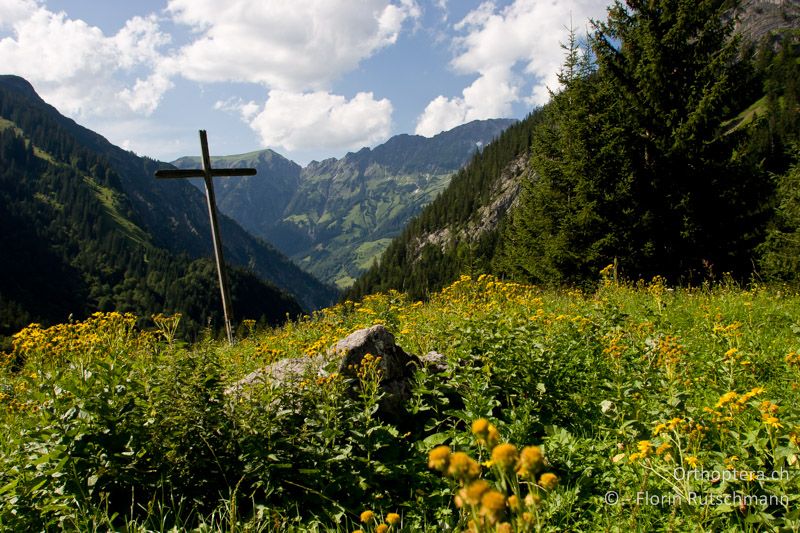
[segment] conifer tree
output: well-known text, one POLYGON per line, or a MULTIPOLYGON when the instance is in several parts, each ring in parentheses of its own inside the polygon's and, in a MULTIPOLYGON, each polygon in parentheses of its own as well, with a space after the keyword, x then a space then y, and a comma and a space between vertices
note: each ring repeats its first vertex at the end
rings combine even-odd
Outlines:
MULTIPOLYGON (((784 175, 777 178, 777 197, 778 205, 773 226, 770 230, 765 241, 760 247, 762 255, 760 263, 763 273, 771 279, 777 279, 796 283, 800 281, 800 162, 798 162, 784 175)), ((796 155, 796 160, 800 161, 800 155, 796 155)))
POLYGON ((752 251, 762 227, 764 200, 771 190, 764 174, 736 156, 743 139, 724 130, 725 121, 738 112, 751 75, 749 59, 741 54, 739 38, 732 34, 738 2, 723 0, 630 0, 624 5, 618 0, 610 9, 607 21, 596 23, 592 42, 600 69, 610 78, 627 111, 625 126, 632 141, 627 152, 640 219, 633 237, 646 251, 637 262, 629 265, 635 274, 660 274, 683 279, 710 269, 750 273, 752 251))
POLYGON ((752 249, 758 239, 769 189, 763 173, 738 158, 739 134, 724 131, 724 122, 739 110, 742 80, 749 79, 748 60, 739 53, 738 39, 732 36, 731 3, 720 0, 631 0, 611 5, 606 22, 595 22, 590 42, 594 60, 587 53, 579 60, 574 34, 570 38, 560 80, 563 87, 548 107, 549 120, 534 133, 531 165, 536 174, 523 193, 519 207, 506 231, 500 267, 505 271, 533 281, 579 282, 595 277, 598 270, 616 258, 629 277, 649 277, 658 273, 684 282, 713 269, 749 274, 752 249))

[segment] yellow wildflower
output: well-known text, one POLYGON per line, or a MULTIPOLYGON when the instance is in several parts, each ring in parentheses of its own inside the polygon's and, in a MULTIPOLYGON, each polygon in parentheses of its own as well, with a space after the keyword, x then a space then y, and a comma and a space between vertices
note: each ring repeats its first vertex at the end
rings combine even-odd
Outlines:
POLYGON ((507 522, 502 522, 504 523, 498 524, 496 531, 498 533, 512 533, 512 529, 511 524, 507 522))
POLYGON ((546 490, 551 491, 556 487, 558 483, 558 479, 556 475, 548 472, 541 475, 538 485, 546 490))
POLYGON ((508 497, 507 502, 508 507, 512 510, 516 512, 520 509, 520 502, 518 496, 517 496, 513 494, 508 497))
POLYGON ((731 391, 722 395, 716 405, 717 409, 718 408, 722 407, 736 399, 739 395, 735 391, 731 391))
POLYGON ((486 480, 480 479, 469 484, 460 490, 457 496, 462 504, 466 504, 472 506, 476 506, 480 504, 482 496, 491 488, 489 484, 486 480))
POLYGON ((444 473, 448 468, 451 455, 450 447, 443 445, 434 448, 429 454, 429 459, 428 466, 430 469, 439 471, 444 473))
POLYGON ((694 456, 690 456, 685 459, 686 463, 693 468, 695 468, 698 466, 699 462, 698 458, 694 456))
POLYGON ((779 410, 779 406, 771 401, 766 400, 760 403, 759 409, 764 413, 768 413, 773 415, 777 414, 778 410, 779 410))
POLYGON ((491 523, 497 522, 500 518, 506 506, 506 500, 502 493, 496 490, 489 490, 482 496, 480 514, 486 518, 491 523))
POLYGON ((477 478, 480 473, 480 465, 466 454, 463 452, 455 452, 450 455, 450 462, 448 470, 448 475, 456 479, 467 480, 471 480, 477 478))
POLYGON ((387 533, 391 527, 387 524, 383 523, 381 524, 380 524, 375 528, 375 532, 378 533, 387 533))
POLYGON ((400 515, 396 513, 388 513, 386 517, 386 522, 391 525, 396 525, 400 523, 401 519, 400 515))
POLYGON ((493 447, 500 442, 500 435, 498 430, 493 424, 489 424, 488 433, 486 439, 485 445, 488 447, 493 447))
POLYGON ((488 420, 484 418, 479 418, 472 423, 472 432, 476 437, 483 438, 488 434, 489 424, 488 420))
POLYGON ((522 477, 529 477, 537 473, 541 468, 543 466, 544 458, 541 448, 538 446, 526 446, 522 451, 520 455, 520 465, 517 473, 522 477))
POLYGON ((639 441, 638 446, 639 454, 643 457, 645 457, 651 453, 653 447, 652 443, 648 440, 642 440, 644 441, 639 441))
POLYGON ((364 510, 360 515, 360 521, 365 524, 370 522, 375 518, 375 514, 373 511, 369 510, 364 510))
POLYGON ((773 428, 778 429, 784 427, 780 423, 778 418, 774 416, 763 413, 762 417, 764 424, 773 428))
POLYGON ((669 421, 668 428, 671 431, 675 429, 679 424, 683 422, 683 419, 678 417, 674 417, 669 421))
POLYGON ((493 448, 491 456, 492 458, 492 462, 501 470, 510 470, 514 468, 518 459, 518 454, 516 446, 510 443, 505 443, 497 445, 493 448))
POLYGON ((530 492, 525 498, 525 506, 530 507, 538 506, 541 501, 541 497, 537 494, 530 492))
POLYGON ((472 432, 479 444, 490 448, 495 446, 500 440, 500 436, 497 428, 486 419, 484 418, 479 418, 472 423, 472 432))

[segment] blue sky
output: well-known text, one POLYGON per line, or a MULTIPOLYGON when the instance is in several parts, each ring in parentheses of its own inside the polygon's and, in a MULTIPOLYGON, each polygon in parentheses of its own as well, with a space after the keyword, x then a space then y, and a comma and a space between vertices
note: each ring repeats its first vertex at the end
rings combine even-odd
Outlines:
POLYGON ((472 0, 136 0, 0 0, 0 71, 30 80, 40 95, 66 115, 107 137, 110 141, 142 155, 168 160, 198 152, 197 129, 208 129, 212 154, 241 153, 268 147, 300 163, 343 155, 364 146, 375 146, 398 133, 416 133, 429 136, 477 118, 521 117, 546 100, 563 56, 560 48, 570 23, 584 34, 590 18, 604 18, 607 0, 510 0, 487 2, 472 0))

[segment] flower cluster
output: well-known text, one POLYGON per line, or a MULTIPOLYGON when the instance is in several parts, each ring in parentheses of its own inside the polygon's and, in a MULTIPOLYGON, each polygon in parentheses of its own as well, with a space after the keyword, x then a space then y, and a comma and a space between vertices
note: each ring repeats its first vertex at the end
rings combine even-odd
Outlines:
POLYGON ((43 329, 40 324, 34 323, 12 336, 13 355, 20 360, 38 359, 43 362, 59 362, 69 360, 74 357, 88 357, 98 351, 111 352, 117 350, 126 350, 132 346, 149 342, 147 336, 136 331, 135 326, 137 319, 135 315, 128 313, 123 314, 115 312, 107 313, 96 312, 84 321, 57 325, 43 329))
POLYGON ((458 488, 454 497, 455 504, 469 519, 469 531, 513 531, 515 526, 518 531, 528 530, 543 496, 557 488, 559 478, 551 472, 540 473, 545 465, 544 454, 540 446, 526 446, 520 452, 515 444, 499 442, 499 434, 495 426, 485 419, 478 419, 472 423, 472 432, 479 445, 491 449, 490 460, 484 463, 494 474, 496 481, 493 485, 484 477, 480 464, 464 452, 451 450, 448 446, 438 446, 431 450, 428 457, 428 467, 453 480, 458 488), (523 487, 528 487, 527 495, 522 499, 523 487))
POLYGON ((496 427, 484 418, 476 419, 472 424, 472 432, 476 439, 479 445, 484 446, 488 448, 492 448, 498 444, 500 440, 500 434, 496 427))
POLYGON ((659 338, 656 345, 657 361, 657 365, 666 369, 669 376, 675 373, 676 368, 684 359, 688 352, 676 336, 666 335, 659 338))
MULTIPOLYGON (((364 510, 359 516, 359 520, 368 531, 373 531, 376 533, 386 533, 394 530, 395 527, 400 527, 402 519, 400 515, 396 513, 389 513, 384 517, 384 521, 380 521, 374 511, 370 510, 364 510)), ((352 532, 355 533, 366 533, 361 529, 357 529, 352 532)))
POLYGON ((613 360, 619 360, 627 347, 622 343, 623 335, 621 332, 616 331, 607 333, 604 337, 606 344, 603 350, 603 354, 608 356, 613 360))

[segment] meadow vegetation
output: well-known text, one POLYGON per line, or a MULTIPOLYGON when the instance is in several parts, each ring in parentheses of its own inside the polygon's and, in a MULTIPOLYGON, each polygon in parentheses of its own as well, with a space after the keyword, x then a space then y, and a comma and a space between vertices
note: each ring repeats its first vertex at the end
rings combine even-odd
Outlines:
POLYGON ((647 283, 617 283, 610 268, 595 291, 543 289, 482 276, 461 278, 423 304, 394 291, 335 306, 275 329, 259 330, 245 320, 234 347, 208 338, 189 346, 175 336, 180 316, 153 316, 151 328, 140 329, 133 314, 98 313, 86 320, 47 328, 31 325, 14 336, 13 351, 0 359, 0 530, 239 531, 657 531, 800 531, 798 458, 800 439, 800 295, 774 286, 739 287, 731 282, 672 290, 659 277, 647 283), (282 358, 316 356, 350 332, 378 323, 386 325, 408 353, 440 352, 447 360, 447 370, 417 369, 405 419, 390 422, 379 415, 380 371, 375 358, 365 358, 355 381, 335 374, 309 375, 299 382, 255 385, 238 395, 224 390, 250 372, 282 358))

